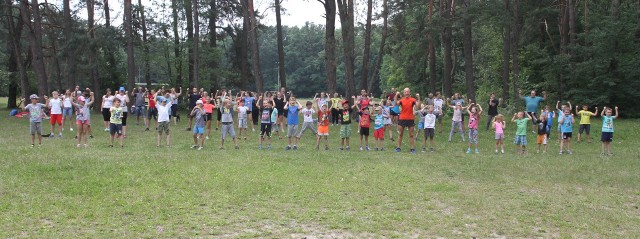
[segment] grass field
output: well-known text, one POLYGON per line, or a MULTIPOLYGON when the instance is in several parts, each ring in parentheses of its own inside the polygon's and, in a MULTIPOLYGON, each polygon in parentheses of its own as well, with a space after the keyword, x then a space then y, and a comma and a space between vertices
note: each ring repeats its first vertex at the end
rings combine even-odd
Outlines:
MULTIPOLYGON (((338 151, 338 127, 331 127, 329 151, 313 149, 312 135, 306 134, 297 152, 284 151, 285 141, 275 139, 273 150, 257 150, 257 131, 239 149, 219 150, 219 132, 213 132, 202 151, 190 150, 191 134, 185 130, 185 120, 172 129, 173 146, 155 148, 155 133, 145 131, 130 118, 125 148, 107 149, 107 133, 101 131, 98 113, 93 114, 94 135, 89 148, 76 148, 72 136, 67 133, 63 139, 45 139, 42 148, 30 148, 28 121, 9 117, 7 110, 0 110, 0 129, 0 237, 34 238, 141 238, 211 237, 216 238, 436 238, 514 238, 529 237, 558 238, 640 238, 640 173, 638 120, 617 120, 613 157, 600 157, 600 142, 575 144, 573 155, 558 155, 558 146, 554 139, 547 154, 536 154, 532 149, 527 157, 517 159, 513 145, 514 123, 507 130, 507 155, 493 155, 493 133, 480 130, 481 154, 465 155, 466 145, 458 140, 447 144, 445 134, 437 134, 436 153, 409 154, 406 145, 403 152, 359 152, 354 123, 351 152, 338 151)), ((593 119, 593 137, 599 140, 601 119, 593 119)), ((533 147, 534 136, 529 134, 529 144, 533 147)), ((386 141, 386 149, 393 149, 392 142, 386 141)), ((444 131, 450 128, 447 118, 444 131)))

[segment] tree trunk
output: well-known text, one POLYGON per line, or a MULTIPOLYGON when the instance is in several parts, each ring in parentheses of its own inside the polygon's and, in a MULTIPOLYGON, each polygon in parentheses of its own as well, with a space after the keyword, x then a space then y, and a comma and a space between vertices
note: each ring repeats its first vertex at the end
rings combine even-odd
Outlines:
POLYGON ((188 66, 188 86, 192 88, 194 81, 194 56, 193 58, 194 52, 194 34, 193 11, 193 5, 191 0, 184 0, 185 15, 187 23, 186 27, 187 33, 187 43, 188 51, 187 49, 188 54, 187 58, 188 66))
POLYGON ((147 86, 147 87, 151 87, 150 63, 149 43, 148 40, 145 13, 145 9, 143 5, 142 4, 142 0, 138 0, 138 4, 140 9, 140 17, 142 32, 142 43, 144 54, 143 58, 144 62, 144 80, 147 86))
POLYGON ((38 82, 38 94, 41 96, 46 95, 48 91, 48 81, 44 63, 42 47, 42 31, 40 13, 38 0, 31 0, 31 11, 33 14, 33 24, 31 24, 31 14, 29 14, 29 4, 26 0, 21 2, 22 20, 28 27, 28 33, 31 53, 33 57, 32 65, 38 82))
POLYGON ((248 29, 247 30, 247 39, 249 52, 251 60, 251 71, 253 75, 257 92, 264 92, 264 88, 261 70, 260 63, 259 52, 257 26, 257 20, 255 15, 254 4, 253 0, 242 0, 243 4, 244 16, 245 17, 248 29))
POLYGON ((193 23, 194 27, 193 41, 192 44, 193 48, 192 52, 193 76, 192 82, 194 87, 200 88, 199 79, 199 50, 200 36, 199 31, 200 33, 199 24, 199 9, 198 0, 192 0, 193 23))
MULTIPOLYGON (((519 84, 520 76, 519 53, 520 26, 519 3, 520 0, 514 0, 513 9, 513 25, 512 36, 511 38, 512 42, 510 43, 513 73, 512 81, 513 99, 513 104, 515 108, 518 108, 521 101, 519 98, 519 84)), ((507 99, 506 97, 502 99, 507 99)))
POLYGON ((278 58, 278 81, 281 88, 287 86, 286 81, 285 60, 285 56, 283 42, 283 37, 281 21, 281 0, 275 0, 276 25, 277 30, 278 58))
POLYGON ((360 86, 361 89, 367 89, 368 84, 369 70, 369 64, 371 40, 371 31, 372 11, 372 7, 373 1, 371 0, 367 0, 367 16, 365 28, 364 45, 363 60, 361 77, 360 86))
POLYGON ((66 43, 63 50, 66 63, 65 73, 66 83, 66 88, 71 89, 77 84, 76 71, 77 68, 75 46, 70 42, 73 42, 73 20, 71 16, 70 0, 63 0, 64 20, 63 27, 63 31, 65 38, 66 43))
POLYGON ((464 1, 465 8, 463 24, 463 43, 465 63, 465 72, 466 88, 466 92, 468 99, 476 100, 475 95, 475 88, 473 68, 473 54, 472 31, 472 19, 469 14, 471 1, 469 0, 464 1))
MULTIPOLYGON (((89 35, 89 49, 88 54, 90 70, 90 75, 91 81, 93 85, 93 90, 95 94, 96 105, 101 105, 101 95, 100 82, 98 78, 98 69, 96 57, 97 57, 97 48, 95 40, 95 29, 94 20, 95 4, 94 0, 87 0, 86 2, 87 6, 89 35)), ((93 107, 98 109, 101 107, 93 107)))
POLYGON ((611 15, 614 19, 618 19, 619 17, 619 10, 620 0, 611 0, 611 15))
MULTIPOLYGON (((502 60, 502 95, 502 99, 506 100, 510 99, 510 92, 509 94, 510 86, 510 78, 509 80, 510 72, 510 53, 511 45, 510 47, 511 39, 511 26, 509 18, 510 8, 510 0, 503 0, 504 7, 503 26, 503 37, 502 60)), ((514 94, 514 104, 517 100, 517 94, 514 94)), ((504 103, 503 106, 507 106, 504 103)))
POLYGON ((177 0, 172 0, 172 25, 174 37, 174 49, 175 61, 176 73, 177 75, 175 80, 181 87, 182 85, 183 78, 182 73, 182 63, 180 45, 180 37, 178 29, 178 5, 177 0))
MULTIPOLYGON (((429 83, 429 88, 430 92, 435 93, 436 91, 436 83, 437 79, 436 66, 436 54, 434 40, 433 35, 433 31, 429 30, 427 37, 429 42, 428 57, 429 74, 430 78, 429 83)), ((429 25, 433 25, 433 16, 434 0, 429 0, 429 4, 428 17, 429 25)))
MULTIPOLYGON (((56 87, 58 91, 62 91, 64 88, 62 81, 60 66, 58 58, 58 54, 57 39, 56 37, 51 37, 49 38, 51 46, 50 48, 51 50, 51 66, 53 69, 52 75, 54 76, 56 84, 56 87)), ((52 30, 50 33, 52 35, 56 34, 52 30)), ((51 79, 51 75, 50 78, 48 79, 51 79)))
POLYGON ((339 10, 339 14, 341 25, 341 31, 343 39, 343 45, 345 68, 345 76, 344 76, 346 88, 345 93, 346 96, 352 96, 356 94, 354 79, 355 57, 355 43, 354 20, 354 5, 353 0, 337 0, 337 5, 339 10))
POLYGON ((130 89, 135 87, 135 75, 136 77, 135 61, 132 31, 133 31, 132 26, 132 0, 124 0, 124 14, 125 20, 124 24, 125 28, 125 36, 127 44, 127 51, 126 49, 127 57, 127 88, 130 89))
MULTIPOLYGON (((115 53, 118 49, 117 45, 111 44, 103 46, 103 49, 107 63, 107 75, 108 79, 112 82, 121 83, 120 76, 118 73, 118 66, 116 62, 116 58, 115 53)), ((103 3, 105 22, 105 28, 109 30, 110 33, 114 31, 111 26, 110 10, 109 5, 109 0, 104 0, 103 3)))
MULTIPOLYGON (((9 94, 7 107, 11 109, 19 107, 16 102, 18 98, 18 84, 16 75, 20 75, 21 98, 27 98, 28 90, 29 86, 25 67, 20 45, 20 41, 22 33, 22 24, 19 20, 17 27, 14 22, 13 5, 13 0, 6 0, 5 2, 6 6, 3 12, 6 20, 6 24, 9 35, 6 43, 7 50, 10 55, 7 64, 10 75, 9 94)), ((20 18, 20 12, 18 12, 18 18, 20 18)))
POLYGON ((325 16, 326 20, 325 29, 325 60, 326 66, 327 88, 329 92, 333 93, 337 93, 337 84, 336 80, 337 76, 336 48, 335 31, 336 9, 336 4, 335 0, 317 0, 322 3, 325 9, 325 16))
MULTIPOLYGON (((209 27, 209 46, 211 51, 216 51, 217 47, 217 32, 216 34, 217 15, 216 0, 210 0, 210 4, 209 27)), ((213 55, 215 56, 210 58, 209 67, 212 72, 210 74, 210 81, 214 89, 219 89, 219 85, 217 79, 217 55, 213 55)))
POLYGON ((381 67, 383 58, 385 51, 386 40, 388 33, 388 7, 387 0, 383 0, 382 6, 383 8, 382 12, 383 22, 381 40, 379 51, 375 64, 372 75, 371 80, 369 83, 368 92, 373 92, 375 87, 379 88, 380 79, 377 79, 381 67))
POLYGON ((442 35, 443 55, 444 66, 443 73, 443 94, 446 96, 450 96, 452 93, 452 72, 453 68, 452 57, 452 30, 450 25, 451 23, 451 17, 452 0, 444 0, 444 8, 441 9, 442 18, 445 26, 444 26, 442 35))

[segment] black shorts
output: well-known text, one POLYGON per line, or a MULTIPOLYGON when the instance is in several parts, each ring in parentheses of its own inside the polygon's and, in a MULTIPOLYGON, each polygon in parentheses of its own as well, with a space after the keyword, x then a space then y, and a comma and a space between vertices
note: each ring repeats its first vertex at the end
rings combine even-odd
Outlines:
POLYGON ((123 113, 122 118, 122 126, 127 126, 127 118, 128 112, 123 112, 122 115, 123 113))
POLYGON ((435 129, 433 128, 428 128, 424 129, 424 136, 426 140, 426 138, 433 139, 435 135, 435 129))
POLYGON ((415 125, 415 124, 414 120, 398 120, 398 125, 402 127, 414 127, 415 125))
POLYGON ((276 108, 278 111, 278 116, 283 116, 284 114, 284 109, 276 108))
POLYGON ((213 117, 212 115, 214 114, 210 113, 206 113, 205 117, 205 121, 210 121, 214 118, 211 117, 213 117))
POLYGON ((592 125, 588 124, 580 124, 579 129, 579 133, 582 134, 585 130, 586 132, 586 134, 590 134, 590 126, 592 125))
POLYGON ((155 119, 157 119, 158 113, 157 108, 149 108, 148 113, 146 114, 148 114, 147 118, 150 119, 153 117, 155 119))
POLYGON ((392 110, 390 110, 390 115, 393 116, 399 116, 399 113, 397 113, 392 110))
POLYGON ((365 136, 369 136, 370 134, 370 128, 364 127, 360 127, 360 135, 365 136))
POLYGON ((563 135, 563 139, 568 139, 572 138, 572 132, 565 132, 561 135, 563 135))
POLYGON ((122 126, 124 125, 118 124, 110 123, 109 127, 110 133, 110 135, 122 135, 122 126))
POLYGON ((532 124, 535 125, 536 125, 536 123, 538 120, 539 119, 537 113, 535 112, 527 112, 527 114, 531 115, 531 116, 533 120, 531 120, 532 124))
POLYGON ((101 112, 103 117, 103 121, 110 121, 110 109, 108 108, 102 108, 102 111, 101 112))
POLYGON ((221 121, 221 119, 222 113, 220 109, 218 107, 217 112, 217 121, 221 121))
POLYGON ((612 142, 613 140, 613 132, 602 132, 601 137, 601 142, 612 142))
POLYGON ((171 107, 171 116, 173 117, 177 117, 178 105, 176 104, 172 104, 171 107))
POLYGON ((261 127, 260 129, 261 131, 260 136, 262 137, 266 136, 267 137, 271 137, 271 123, 261 123, 261 127))

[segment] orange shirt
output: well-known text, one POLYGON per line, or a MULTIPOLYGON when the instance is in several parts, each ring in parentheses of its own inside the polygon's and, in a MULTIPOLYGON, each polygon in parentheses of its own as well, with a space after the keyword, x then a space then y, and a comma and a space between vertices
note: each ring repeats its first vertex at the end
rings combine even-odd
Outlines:
POLYGON ((399 100, 398 99, 398 104, 401 108, 401 110, 399 118, 401 120, 414 120, 414 115, 413 108, 417 101, 415 98, 411 97, 406 97, 399 100))
POLYGON ((214 113, 213 112, 214 105, 213 104, 205 103, 204 105, 204 109, 206 113, 210 114, 214 113))

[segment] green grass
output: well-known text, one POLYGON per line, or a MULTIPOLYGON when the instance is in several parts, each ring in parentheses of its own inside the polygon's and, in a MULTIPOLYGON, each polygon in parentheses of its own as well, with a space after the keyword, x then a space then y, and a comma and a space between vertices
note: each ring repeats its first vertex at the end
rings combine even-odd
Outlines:
MULTIPOLYGON (((219 150, 219 133, 214 131, 203 152, 190 149, 192 135, 185 130, 186 120, 172 128, 173 147, 155 148, 155 133, 145 132, 130 119, 125 149, 107 149, 107 133, 100 131, 98 113, 93 113, 94 138, 87 149, 77 149, 71 136, 67 134, 64 139, 45 139, 42 148, 29 148, 28 121, 10 118, 6 110, 1 110, 0 164, 0 237, 65 238, 69 237, 146 238, 204 237, 227 238, 301 238, 306 236, 323 238, 436 237, 460 238, 465 237, 523 237, 634 238, 640 236, 640 185, 640 170, 637 120, 617 120, 613 157, 600 157, 598 142, 575 144, 575 155, 558 155, 555 140, 550 145, 550 152, 544 155, 531 154, 524 158, 517 158, 512 143, 513 123, 507 131, 507 155, 492 154, 493 132, 480 131, 481 155, 465 155, 466 145, 461 142, 447 143, 444 134, 437 135, 437 152, 412 155, 405 151, 399 154, 388 151, 382 152, 338 151, 338 127, 331 127, 330 151, 312 149, 312 135, 306 134, 298 152, 284 152, 285 141, 274 139, 274 150, 257 151, 257 134, 251 135, 250 143, 243 143, 240 150, 219 150)), ((599 139, 600 119, 593 119, 593 137, 599 139)), ((386 142, 386 148, 393 149, 393 142, 386 142)), ((359 146, 355 136, 351 146, 359 146)), ((534 142, 534 135, 529 135, 529 143, 534 142)))

